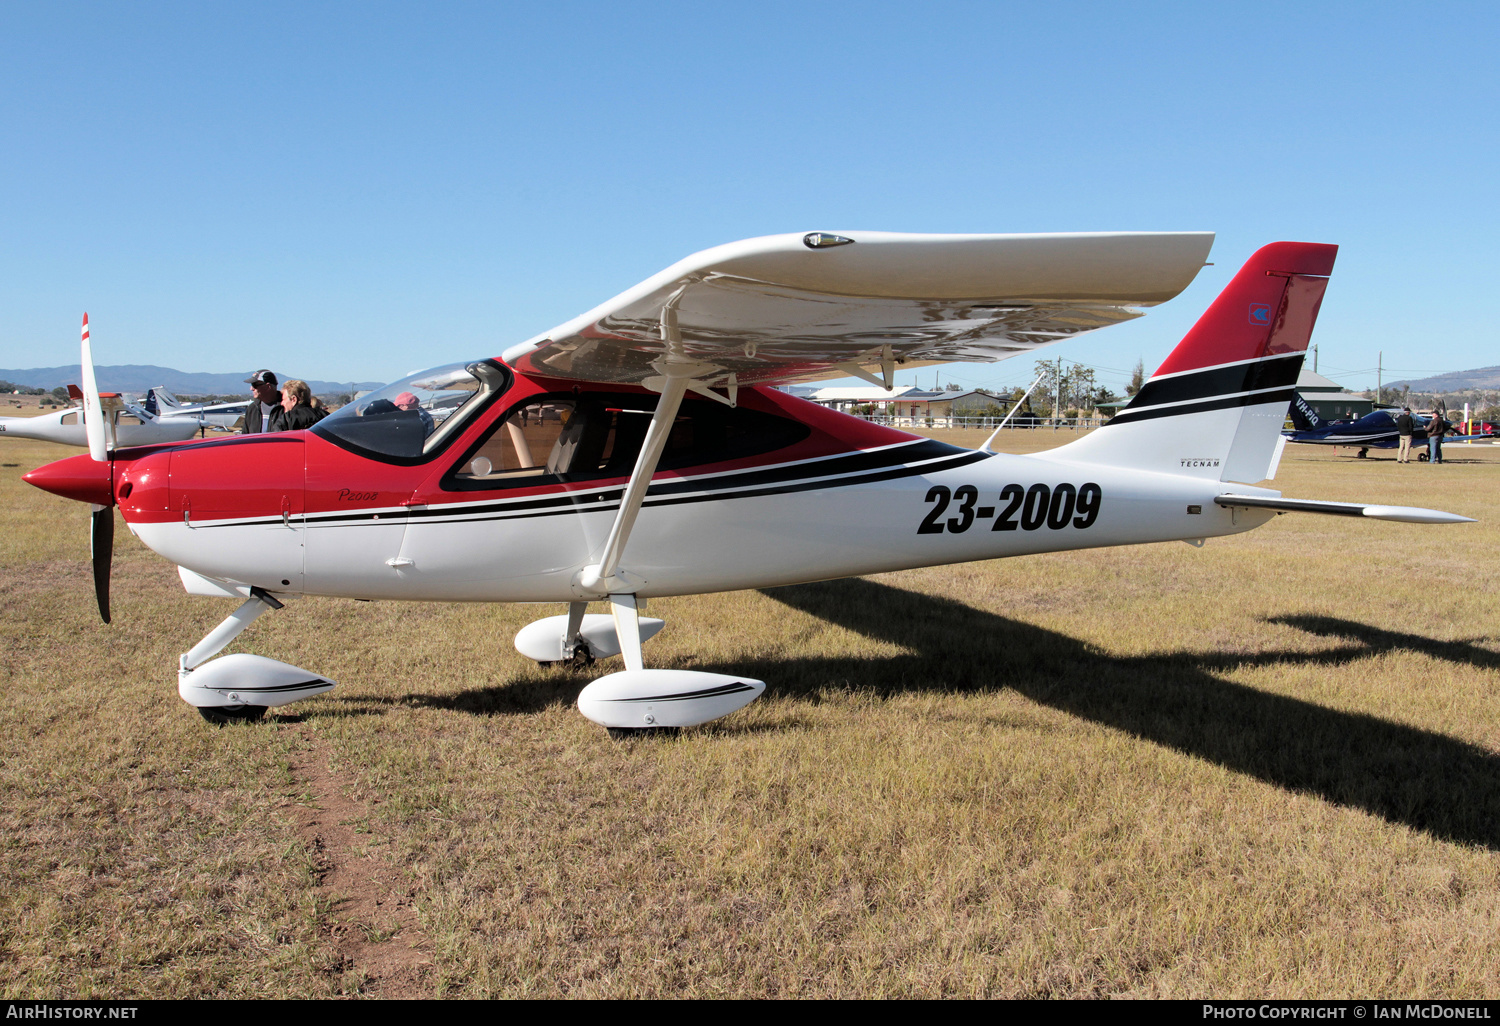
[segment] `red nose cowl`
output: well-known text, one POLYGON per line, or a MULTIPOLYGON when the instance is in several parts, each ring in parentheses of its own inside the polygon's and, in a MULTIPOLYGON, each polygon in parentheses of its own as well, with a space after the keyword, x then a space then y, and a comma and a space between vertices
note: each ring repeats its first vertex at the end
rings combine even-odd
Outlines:
POLYGON ((79 455, 39 467, 23 475, 23 480, 41 489, 70 499, 105 506, 113 505, 112 488, 112 464, 108 462, 97 462, 87 455, 79 455))

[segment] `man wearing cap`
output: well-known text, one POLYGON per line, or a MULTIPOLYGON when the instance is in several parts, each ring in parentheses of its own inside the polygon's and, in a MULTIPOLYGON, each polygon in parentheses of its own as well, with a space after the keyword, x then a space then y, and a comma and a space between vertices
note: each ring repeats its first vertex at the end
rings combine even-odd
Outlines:
POLYGON ((272 421, 273 413, 280 413, 282 400, 281 394, 277 387, 277 379, 274 373, 262 368, 245 381, 250 384, 256 401, 247 406, 242 434, 253 434, 278 430, 272 421))

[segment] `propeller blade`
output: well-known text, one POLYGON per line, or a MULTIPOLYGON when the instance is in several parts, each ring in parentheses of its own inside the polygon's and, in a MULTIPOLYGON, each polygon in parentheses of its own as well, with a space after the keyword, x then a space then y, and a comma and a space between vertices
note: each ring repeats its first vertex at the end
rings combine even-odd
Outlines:
POLYGON ((95 461, 104 462, 109 458, 105 430, 104 415, 92 359, 88 314, 84 313, 81 332, 81 358, 82 390, 84 394, 84 411, 85 429, 90 455, 95 461))
POLYGON ((95 506, 91 516, 91 550, 96 597, 101 618, 105 624, 111 623, 109 596, 109 585, 112 562, 114 527, 114 509, 109 506, 95 506))

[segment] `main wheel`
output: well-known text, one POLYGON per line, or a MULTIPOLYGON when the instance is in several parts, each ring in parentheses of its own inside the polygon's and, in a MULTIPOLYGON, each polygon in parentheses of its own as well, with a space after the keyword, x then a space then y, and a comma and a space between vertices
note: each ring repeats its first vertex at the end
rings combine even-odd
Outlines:
POLYGON ((680 734, 681 728, 673 727, 658 726, 656 727, 633 728, 623 727, 606 727, 607 731, 610 737, 615 740, 627 740, 657 736, 671 737, 680 734))
POLYGON ((589 668, 595 663, 596 659, 587 641, 580 636, 576 642, 574 650, 570 660, 572 668, 576 670, 583 670, 589 668))
POLYGON ((243 722, 253 722, 262 719, 267 710, 267 706, 251 705, 230 705, 215 707, 198 707, 198 711, 205 721, 220 726, 243 722))

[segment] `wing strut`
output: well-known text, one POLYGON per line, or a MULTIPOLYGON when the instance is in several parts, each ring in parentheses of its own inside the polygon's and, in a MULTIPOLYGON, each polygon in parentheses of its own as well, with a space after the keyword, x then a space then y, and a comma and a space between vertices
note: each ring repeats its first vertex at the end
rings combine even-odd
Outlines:
MULTIPOLYGON (((587 591, 608 593, 629 590, 625 582, 616 578, 623 552, 660 457, 664 449, 689 381, 687 375, 675 376, 668 373, 654 414, 615 519, 598 562, 584 568, 579 583, 587 591)), ((658 369, 671 371, 672 365, 668 364, 658 369)))
POLYGON ((996 453, 992 446, 998 437, 1001 430, 1005 428, 1010 420, 1025 402, 1027 398, 1047 374, 1044 369, 1027 389, 992 434, 980 448, 981 450, 992 454, 996 453))
POLYGON ((642 380, 643 386, 661 394, 615 519, 598 562, 584 567, 578 585, 585 591, 600 595, 633 592, 633 586, 617 576, 625 547, 656 468, 670 434, 686 390, 707 391, 700 379, 716 375, 722 368, 692 360, 683 353, 677 318, 677 307, 691 280, 675 291, 664 304, 661 315, 661 336, 668 349, 668 354, 651 365, 659 374, 642 380))
POLYGON ((705 382, 723 372, 722 368, 693 360, 684 353, 678 325, 677 309, 683 295, 694 282, 688 280, 668 298, 661 311, 660 332, 668 353, 651 365, 659 374, 643 379, 642 385, 661 394, 656 409, 598 562, 583 567, 577 583, 584 592, 608 597, 623 657, 628 671, 644 670, 639 630, 639 603, 635 590, 638 585, 619 573, 625 547, 673 427, 684 396, 689 389, 733 406, 737 390, 734 376, 729 376, 729 400, 711 392, 705 382))

